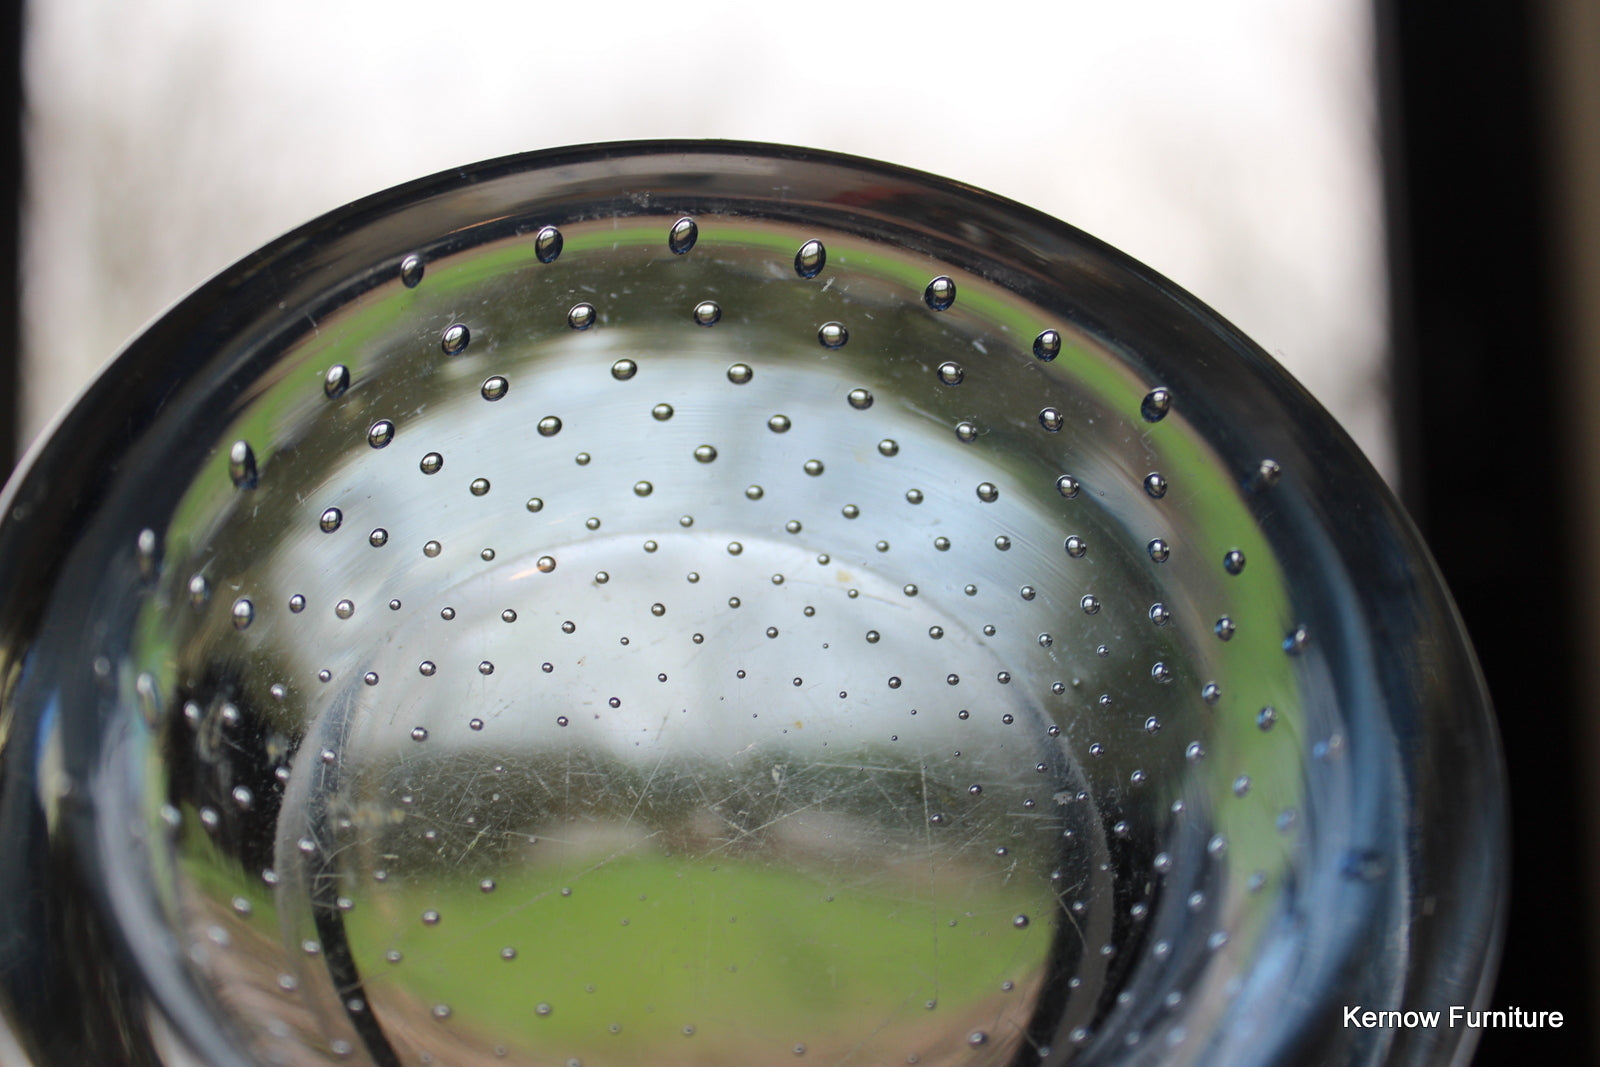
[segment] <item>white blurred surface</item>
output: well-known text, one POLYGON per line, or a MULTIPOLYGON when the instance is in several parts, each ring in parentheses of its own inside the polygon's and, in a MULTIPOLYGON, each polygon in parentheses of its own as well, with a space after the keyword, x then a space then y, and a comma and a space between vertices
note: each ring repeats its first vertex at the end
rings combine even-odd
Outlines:
POLYGON ((1148 0, 1139 4, 907 5, 868 0, 778 6, 726 2, 664 5, 598 0, 568 8, 485 0, 356 2, 280 0, 271 5, 214 4, 203 0, 53 0, 29 5, 26 83, 30 115, 24 274, 24 441, 30 440, 124 342, 183 293, 280 233, 359 196, 447 167, 512 152, 588 141, 651 137, 721 137, 784 142, 869 156, 942 174, 1024 202, 1079 226, 1159 270, 1225 315, 1282 362, 1337 416, 1391 483, 1395 468, 1386 389, 1384 276, 1369 12, 1365 0, 1148 0))

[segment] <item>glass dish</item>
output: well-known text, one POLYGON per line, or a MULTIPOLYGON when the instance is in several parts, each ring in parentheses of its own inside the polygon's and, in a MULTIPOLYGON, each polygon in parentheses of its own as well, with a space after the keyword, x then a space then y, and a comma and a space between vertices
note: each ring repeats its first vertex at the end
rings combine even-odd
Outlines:
POLYGON ((1325 412, 1255 345, 1171 283, 1067 225, 980 191, 878 162, 734 142, 584 146, 493 161, 399 187, 315 220, 208 282, 130 345, 32 453, 0 501, 0 959, 6 1017, 37 1062, 705 1064, 1442 1064, 1471 1054, 1464 1028, 1350 1028, 1343 1008, 1434 1010, 1484 1001, 1505 905, 1504 784, 1487 699, 1454 608, 1419 538, 1375 473, 1325 412))

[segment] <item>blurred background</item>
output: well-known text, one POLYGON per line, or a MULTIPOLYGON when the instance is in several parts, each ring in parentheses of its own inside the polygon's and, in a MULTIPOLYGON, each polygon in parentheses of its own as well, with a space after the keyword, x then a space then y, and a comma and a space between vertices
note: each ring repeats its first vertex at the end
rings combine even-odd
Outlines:
POLYGON ((1513 785, 1513 910, 1496 1005, 1566 1012, 1562 1031, 1485 1033, 1478 1064, 1536 1057, 1599 1063, 1591 1020, 1600 1013, 1591 900, 1599 896, 1600 685, 1576 665, 1600 653, 1600 573, 1591 539, 1600 517, 1600 10, 1598 0, 1461 1, 1447 6, 1391 0, 1150 0, 1137 4, 900 5, 871 0, 790 6, 597 0, 568 9, 490 0, 218 4, 195 0, 12 0, 0 39, 0 473, 121 345, 174 300, 269 239, 349 200, 454 165, 513 152, 596 140, 708 136, 773 141, 861 154, 930 171, 1021 201, 1074 224, 1154 267, 1218 310, 1287 366, 1344 425, 1422 525, 1473 634, 1500 715, 1513 785))

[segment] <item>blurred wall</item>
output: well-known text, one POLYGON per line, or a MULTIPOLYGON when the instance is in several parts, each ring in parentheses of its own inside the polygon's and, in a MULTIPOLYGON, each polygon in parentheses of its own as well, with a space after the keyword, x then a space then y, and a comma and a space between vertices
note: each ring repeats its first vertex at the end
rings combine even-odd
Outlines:
POLYGON ((271 5, 214 4, 200 0, 53 0, 30 5, 26 65, 29 118, 24 274, 23 441, 35 436, 104 360, 165 306, 255 247, 326 210, 389 185, 480 158, 569 143, 639 137, 727 137, 794 143, 880 158, 960 179, 1042 209, 1105 239, 1189 288, 1279 358, 1329 407, 1391 481, 1395 468, 1385 393, 1384 278, 1369 17, 1366 0, 1154 0, 1136 5, 1073 3, 920 7, 869 0, 779 6, 724 2, 660 5, 611 0, 564 6, 457 0, 449 5, 281 0, 271 5))
MULTIPOLYGON (((1576 604, 1577 653, 1584 663, 1600 663, 1600 559, 1595 558, 1594 531, 1600 530, 1600 2, 1550 0, 1544 5, 1553 180, 1557 333, 1562 352, 1568 406, 1560 413, 1576 475, 1573 514, 1562 549, 1574 566, 1572 597, 1576 604)), ((1595 901, 1600 887, 1600 685, 1592 669, 1580 671, 1582 699, 1573 716, 1579 721, 1584 810, 1580 825, 1581 877, 1570 890, 1578 900, 1595 901)), ((1588 1015, 1600 1020, 1600 955, 1595 950, 1600 919, 1592 908, 1571 907, 1574 931, 1588 934, 1586 953, 1588 1015)), ((1544 818, 1539 795, 1531 790, 1522 797, 1523 805, 1544 818)))
POLYGON ((1495 705, 1511 792, 1511 903, 1493 1006, 1564 1012, 1560 1030, 1489 1029, 1482 1032, 1476 1063, 1596 1063, 1600 912, 1594 905, 1600 881, 1600 687, 1592 664, 1600 651, 1600 567, 1592 544, 1600 510, 1600 165, 1600 0, 1543 0, 1519 5, 1493 0, 1374 0, 1386 131, 1395 393, 1406 501, 1455 597, 1495 705))

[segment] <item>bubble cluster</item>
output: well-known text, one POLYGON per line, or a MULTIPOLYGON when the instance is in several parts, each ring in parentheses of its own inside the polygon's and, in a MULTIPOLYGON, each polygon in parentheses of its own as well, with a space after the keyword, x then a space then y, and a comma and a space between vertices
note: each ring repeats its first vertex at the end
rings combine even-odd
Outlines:
MULTIPOLYGON (((1046 964, 1059 955, 1061 998, 1097 1019, 1109 974, 1174 907, 1191 909, 1208 945, 1241 910, 1236 864, 1262 825, 1279 844, 1312 821, 1273 767, 1298 765, 1294 672, 1321 662, 1308 630, 1276 606, 1274 545, 1247 521, 1210 528, 1209 515, 1247 516, 1283 473, 1276 462, 1232 453, 1220 478, 1195 462, 1194 425, 1152 373, 1096 376, 1088 341, 1063 354, 1062 309, 1025 308, 987 276, 933 263, 874 275, 881 248, 790 230, 760 263, 700 200, 608 230, 572 216, 516 222, 514 298, 480 300, 444 243, 428 245, 377 272, 414 319, 383 343, 325 371, 310 440, 339 460, 312 474, 311 448, 267 419, 242 419, 213 449, 209 476, 235 509, 213 524, 215 544, 181 546, 170 578, 140 540, 143 580, 185 607, 179 700, 141 680, 138 709, 217 775, 182 783, 173 841, 192 835, 279 892, 220 909, 221 939, 196 926, 201 947, 285 936, 272 995, 339 1020, 410 1011, 415 1020, 388 1029, 405 1061, 483 1056, 474 1042, 541 1026, 559 1059, 691 1035, 712 1059, 945 1060, 1033 1055, 1023 1043, 1046 964), (755 1021, 736 1056, 725 1019, 653 988, 650 1012, 632 1008, 602 944, 633 961, 674 926, 730 932, 685 968, 716 997, 781 972, 745 938, 791 924, 808 949, 783 965, 820 989, 814 955, 883 1031, 854 1052, 819 1022, 778 1038, 755 1021), (514 1023, 421 974, 496 960, 524 1004, 514 1023), (329 930, 346 915, 386 974, 385 1000, 337 975, 328 1005, 306 966, 338 967, 349 953, 329 930), (848 956, 866 929, 908 961, 895 999, 850 975, 872 969, 848 956), (251 509, 284 509, 286 538, 269 564, 244 558, 279 513, 251 509), (930 926, 971 978, 925 955, 930 926), (797 301, 779 314, 753 296, 755 279, 797 301), (883 932, 871 924, 908 899, 928 904, 883 932), (284 886, 326 885, 328 894, 291 907, 284 886), (600 268, 631 254, 638 268, 612 279, 600 268), (270 665, 270 681, 234 677, 270 665)), ((1324 733, 1312 757, 1337 761, 1343 741, 1324 733)), ((293 413, 318 384, 300 376, 293 413)))

